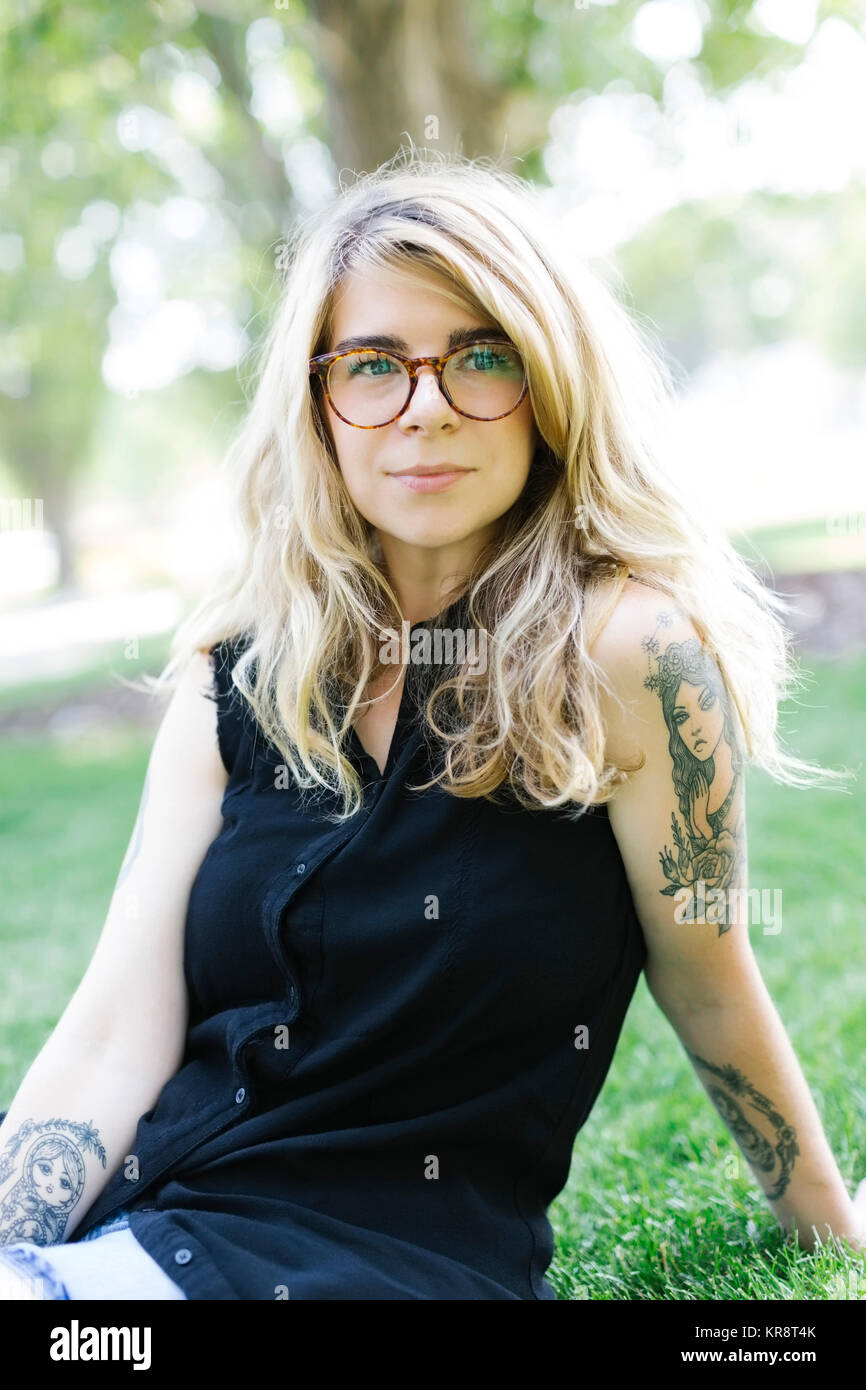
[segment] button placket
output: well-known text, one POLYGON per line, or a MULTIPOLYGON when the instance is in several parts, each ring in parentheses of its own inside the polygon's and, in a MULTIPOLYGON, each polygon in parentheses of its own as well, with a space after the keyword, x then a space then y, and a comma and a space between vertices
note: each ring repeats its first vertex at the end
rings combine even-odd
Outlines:
MULTIPOLYGON (((215 1117, 211 1115, 208 1123, 191 1136, 188 1132, 166 1149, 161 1149, 159 1158, 151 1165, 147 1158, 138 1182, 142 1191, 148 1191, 167 1172, 182 1161, 188 1154, 211 1138, 219 1131, 227 1128, 234 1119, 238 1109, 233 1097, 228 1106, 223 1100, 215 1117)), ((92 1229, 129 1201, 128 1183, 127 1190, 120 1190, 124 1172, 120 1168, 85 1217, 85 1229, 92 1229)))
POLYGON ((297 991, 292 983, 289 996, 290 1003, 265 1005, 258 1012, 258 1016, 264 1016, 264 1021, 256 1026, 249 1027, 253 1020, 248 1020, 244 1031, 236 1030, 234 1040, 230 1042, 232 1077, 236 1088, 234 1092, 234 1104, 236 1108, 252 1103, 249 1074, 244 1062, 244 1052, 256 1043, 273 1037, 276 1028, 292 1026, 298 1013, 296 1005, 297 991))

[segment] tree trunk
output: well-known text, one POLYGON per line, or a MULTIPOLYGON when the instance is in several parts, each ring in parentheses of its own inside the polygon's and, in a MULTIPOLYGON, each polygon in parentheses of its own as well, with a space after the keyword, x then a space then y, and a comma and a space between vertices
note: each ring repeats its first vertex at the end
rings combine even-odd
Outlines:
POLYGON ((34 485, 43 503, 44 528, 57 537, 59 566, 57 581, 57 591, 73 594, 79 592, 79 580, 76 551, 72 536, 71 519, 74 491, 70 479, 54 476, 41 478, 34 472, 34 485))
POLYGON ((355 0, 311 0, 310 11, 317 55, 327 93, 328 141, 338 169, 369 171, 391 157, 410 139, 415 145, 474 157, 490 155, 507 163, 508 150, 499 149, 500 116, 507 94, 491 74, 484 73, 478 60, 478 43, 465 0, 355 0))

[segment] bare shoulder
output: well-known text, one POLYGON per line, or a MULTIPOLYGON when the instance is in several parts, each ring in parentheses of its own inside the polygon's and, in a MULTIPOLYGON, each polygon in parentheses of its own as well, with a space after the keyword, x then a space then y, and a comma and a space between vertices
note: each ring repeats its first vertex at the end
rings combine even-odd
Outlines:
POLYGON ((599 676, 599 705, 606 728, 608 756, 619 762, 627 762, 643 756, 646 750, 648 722, 655 722, 657 701, 653 694, 660 662, 675 660, 684 649, 690 653, 701 647, 701 637, 693 621, 671 597, 653 585, 629 577, 611 605, 609 613, 592 640, 588 650, 599 676))
POLYGON ((201 647, 195 649, 188 662, 184 672, 183 678, 212 694, 215 687, 214 676, 214 653, 216 648, 201 647))
POLYGON ((209 649, 196 649, 179 674, 156 736, 152 756, 152 775, 179 778, 184 796, 210 796, 210 789, 219 790, 224 787, 227 775, 220 756, 218 738, 218 718, 214 664, 209 649))
POLYGON ((650 636, 656 629, 668 631, 674 628, 681 632, 688 629, 694 636, 698 635, 689 617, 671 597, 655 586, 629 577, 621 587, 618 597, 612 598, 620 586, 611 581, 600 587, 600 593, 611 595, 610 611, 591 641, 590 654, 594 661, 612 670, 634 661, 634 642, 650 636))
POLYGON ((170 707, 177 707, 200 723, 215 724, 216 719, 215 698, 217 689, 214 659, 209 649, 199 647, 190 656, 178 676, 173 692, 170 707))

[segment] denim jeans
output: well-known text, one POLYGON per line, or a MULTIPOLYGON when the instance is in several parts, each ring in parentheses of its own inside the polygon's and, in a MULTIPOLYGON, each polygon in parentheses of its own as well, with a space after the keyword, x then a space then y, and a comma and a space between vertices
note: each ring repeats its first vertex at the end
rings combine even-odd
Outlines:
POLYGON ((186 1299, 186 1295, 136 1240, 129 1228, 128 1212, 122 1209, 94 1228, 77 1242, 41 1247, 28 1242, 17 1242, 0 1247, 0 1298, 4 1297, 4 1270, 12 1271, 30 1282, 34 1297, 50 1300, 96 1299, 117 1300, 149 1299, 158 1300, 186 1299))

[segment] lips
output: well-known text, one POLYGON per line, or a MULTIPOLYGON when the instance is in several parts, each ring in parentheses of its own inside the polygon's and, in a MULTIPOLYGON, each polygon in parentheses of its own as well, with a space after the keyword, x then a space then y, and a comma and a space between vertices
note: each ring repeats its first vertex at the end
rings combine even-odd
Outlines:
POLYGON ((400 486, 409 491, 420 494, 429 494, 442 492, 457 485, 471 470, 454 468, 450 466, 435 466, 425 467, 421 466, 391 475, 400 486))
POLYGON ((450 464, 442 465, 417 465, 405 470, 394 471, 391 476, 435 476, 457 472, 464 472, 469 470, 450 464))

